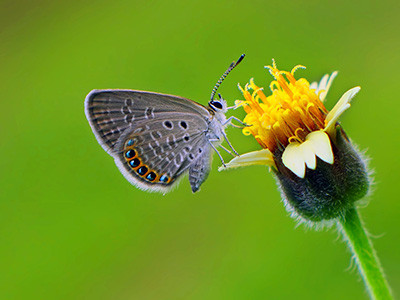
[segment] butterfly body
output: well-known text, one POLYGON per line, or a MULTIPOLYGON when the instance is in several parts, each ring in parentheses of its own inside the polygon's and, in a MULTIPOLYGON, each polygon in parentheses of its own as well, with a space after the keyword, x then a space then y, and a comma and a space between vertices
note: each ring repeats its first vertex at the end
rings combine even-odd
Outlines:
POLYGON ((105 151, 113 157, 117 166, 128 181, 142 189, 153 191, 166 192, 173 187, 183 174, 188 173, 192 191, 196 192, 207 177, 210 170, 213 148, 218 147, 225 137, 227 103, 222 99, 209 104, 209 108, 188 99, 176 96, 133 90, 93 90, 87 96, 85 102, 85 110, 86 116, 98 141, 105 151))

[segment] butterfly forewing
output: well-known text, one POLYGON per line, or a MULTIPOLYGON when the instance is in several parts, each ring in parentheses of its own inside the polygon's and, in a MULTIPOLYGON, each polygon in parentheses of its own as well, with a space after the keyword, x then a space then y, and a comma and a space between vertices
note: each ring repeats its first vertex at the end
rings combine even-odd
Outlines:
POLYGON ((119 138, 125 130, 138 122, 152 118, 156 119, 168 112, 175 112, 202 115, 209 118, 210 113, 205 107, 188 99, 180 97, 162 94, 141 91, 125 90, 94 90, 86 96, 85 106, 86 114, 90 124, 99 142, 108 153, 112 152, 119 138))

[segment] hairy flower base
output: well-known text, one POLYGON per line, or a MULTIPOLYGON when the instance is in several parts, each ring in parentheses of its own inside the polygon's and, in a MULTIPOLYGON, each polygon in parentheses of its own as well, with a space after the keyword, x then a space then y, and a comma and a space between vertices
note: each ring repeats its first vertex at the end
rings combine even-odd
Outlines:
POLYGON ((331 138, 332 149, 334 156, 334 164, 329 164, 318 158, 316 170, 307 169, 304 178, 298 177, 286 167, 282 162, 282 152, 277 150, 274 154, 275 165, 277 169, 274 173, 279 183, 283 199, 295 213, 304 218, 311 221, 316 221, 327 220, 338 217, 344 214, 345 210, 352 206, 354 202, 365 196, 369 187, 369 181, 368 172, 365 164, 361 157, 354 148, 344 132, 338 124, 336 130, 336 134, 331 138))

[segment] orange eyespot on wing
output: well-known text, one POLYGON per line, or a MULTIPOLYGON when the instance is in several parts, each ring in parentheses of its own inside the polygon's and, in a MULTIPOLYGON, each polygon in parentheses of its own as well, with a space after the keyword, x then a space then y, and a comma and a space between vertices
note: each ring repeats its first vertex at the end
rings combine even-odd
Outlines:
POLYGON ((172 183, 172 178, 165 174, 161 174, 155 170, 150 168, 147 164, 142 163, 142 159, 139 156, 137 151, 134 146, 134 141, 130 138, 126 143, 126 149, 124 153, 124 157, 126 162, 133 171, 144 180, 150 183, 163 184, 167 185, 172 183))

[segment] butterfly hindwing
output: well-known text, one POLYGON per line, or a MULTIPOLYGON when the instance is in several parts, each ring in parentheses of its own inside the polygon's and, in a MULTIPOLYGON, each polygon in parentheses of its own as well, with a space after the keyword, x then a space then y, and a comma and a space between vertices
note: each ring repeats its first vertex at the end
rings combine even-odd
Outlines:
POLYGON ((204 155, 204 153, 209 153, 210 144, 205 134, 207 127, 207 123, 201 115, 175 112, 173 113, 164 113, 162 117, 143 121, 136 124, 134 128, 128 129, 126 133, 122 135, 116 146, 118 152, 114 155, 116 163, 120 170, 129 181, 142 189, 146 189, 158 191, 166 191, 178 181, 180 177, 204 155))
POLYGON ((211 147, 205 147, 204 150, 196 159, 190 166, 189 171, 189 180, 191 187, 192 191, 194 192, 198 191, 201 185, 207 178, 211 169, 212 150, 211 147))

